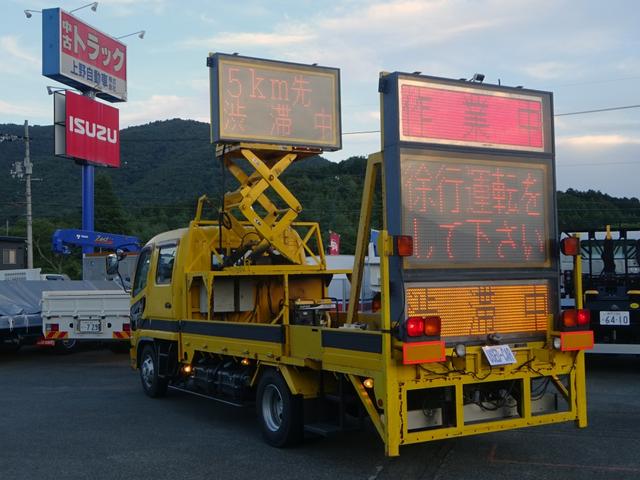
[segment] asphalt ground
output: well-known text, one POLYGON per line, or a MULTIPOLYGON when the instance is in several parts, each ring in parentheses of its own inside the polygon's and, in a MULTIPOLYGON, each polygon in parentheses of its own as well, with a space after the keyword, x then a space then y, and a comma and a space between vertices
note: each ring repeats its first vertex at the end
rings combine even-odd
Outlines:
POLYGON ((166 398, 152 401, 142 393, 137 373, 129 369, 126 356, 106 350, 85 350, 72 355, 58 356, 49 351, 29 348, 14 354, 0 354, 0 479, 188 479, 365 479, 369 480, 428 479, 563 479, 640 479, 640 357, 588 357, 588 384, 589 428, 580 430, 569 424, 544 426, 402 447, 400 458, 385 458, 382 444, 372 429, 348 433, 329 439, 309 439, 300 447, 282 450, 271 448, 262 441, 253 409, 239 409, 171 390, 166 398))

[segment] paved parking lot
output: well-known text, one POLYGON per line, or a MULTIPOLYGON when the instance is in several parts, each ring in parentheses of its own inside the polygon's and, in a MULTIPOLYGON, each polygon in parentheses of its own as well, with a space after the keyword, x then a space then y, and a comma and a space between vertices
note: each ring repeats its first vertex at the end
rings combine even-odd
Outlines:
POLYGON ((579 430, 568 424, 542 427, 402 447, 400 458, 386 459, 381 444, 373 430, 345 434, 333 439, 310 439, 302 447, 286 450, 273 449, 262 442, 253 410, 234 408, 185 394, 170 392, 167 398, 152 401, 142 393, 136 374, 128 368, 126 356, 105 350, 86 350, 67 357, 32 348, 22 350, 17 355, 0 355, 0 478, 13 479, 131 479, 135 478, 172 479, 349 479, 385 480, 412 479, 617 479, 640 479, 640 359, 630 357, 588 358, 589 429, 579 430))

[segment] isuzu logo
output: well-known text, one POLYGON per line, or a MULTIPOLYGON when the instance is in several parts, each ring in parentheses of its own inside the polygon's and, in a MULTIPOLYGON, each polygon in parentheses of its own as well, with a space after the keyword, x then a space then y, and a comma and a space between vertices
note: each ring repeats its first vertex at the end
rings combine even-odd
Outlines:
POLYGON ((82 162, 116 168, 120 166, 119 110, 115 108, 82 95, 66 92, 65 99, 65 141, 64 150, 65 156, 82 162))
POLYGON ((108 142, 117 145, 118 131, 114 130, 103 125, 97 124, 81 118, 70 116, 69 119, 69 130, 74 133, 85 135, 90 138, 95 138, 98 140, 108 142))

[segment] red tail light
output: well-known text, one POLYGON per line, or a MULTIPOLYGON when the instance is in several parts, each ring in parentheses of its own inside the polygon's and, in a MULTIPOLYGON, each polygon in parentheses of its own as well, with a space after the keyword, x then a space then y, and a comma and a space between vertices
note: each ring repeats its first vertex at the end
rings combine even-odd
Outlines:
POLYGON ((562 323, 563 327, 567 328, 582 327, 590 325, 590 314, 589 310, 581 309, 578 310, 572 309, 562 311, 562 323))
POLYGON ((404 257, 413 256, 413 239, 411 236, 401 235, 396 237, 395 236, 396 242, 396 252, 398 256, 404 257))
POLYGON ((131 331, 130 324, 128 323, 124 323, 123 326, 123 331, 125 332, 129 332, 131 331))
POLYGON ((585 309, 581 309, 577 311, 577 324, 580 326, 586 326, 590 324, 590 311, 585 309))
POLYGON ((48 331, 57 332, 59 331, 59 324, 48 324, 48 331))
POLYGON ((429 316, 424 318, 424 334, 427 336, 440 336, 441 328, 441 318, 438 316, 429 316))
POLYGON ((407 335, 411 337, 416 337, 424 335, 425 327, 425 322, 423 317, 409 317, 406 322, 406 327, 407 335))
POLYGON ((373 313, 378 312, 381 308, 381 299, 380 297, 376 295, 372 300, 372 303, 371 308, 373 313))
POLYGON ((571 256, 575 256, 579 254, 580 244, 580 240, 575 237, 565 237, 561 242, 560 247, 561 251, 564 255, 571 256))

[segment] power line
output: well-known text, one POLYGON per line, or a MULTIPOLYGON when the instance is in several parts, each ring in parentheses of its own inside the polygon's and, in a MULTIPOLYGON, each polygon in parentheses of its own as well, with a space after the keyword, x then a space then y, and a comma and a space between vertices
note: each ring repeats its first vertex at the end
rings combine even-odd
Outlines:
POLYGON ((640 104, 630 105, 614 107, 610 107, 599 109, 571 112, 556 114, 554 115, 555 117, 586 114, 613 111, 629 109, 640 108, 640 104))

